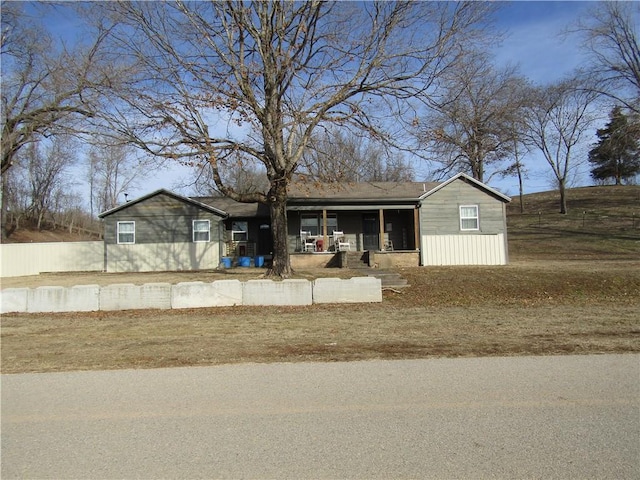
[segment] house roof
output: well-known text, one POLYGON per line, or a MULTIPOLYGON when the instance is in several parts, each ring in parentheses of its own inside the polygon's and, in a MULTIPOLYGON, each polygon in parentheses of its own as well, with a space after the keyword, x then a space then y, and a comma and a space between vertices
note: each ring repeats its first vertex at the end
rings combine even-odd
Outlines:
POLYGON ((303 202, 310 201, 330 201, 334 203, 338 201, 361 202, 408 201, 417 201, 427 192, 437 186, 437 182, 377 182, 355 183, 325 183, 310 182, 306 183, 297 183, 289 185, 289 199, 294 202, 299 201, 303 202))
POLYGON ((268 206, 260 203, 245 203, 236 201, 226 197, 193 197, 193 199, 200 202, 217 208, 227 213, 231 217, 241 218, 242 217, 269 217, 270 214, 268 206))
POLYGON ((115 207, 99 214, 98 217, 103 218, 117 212, 161 194, 171 197, 182 202, 190 204, 202 209, 226 218, 228 216, 226 212, 215 207, 201 202, 197 200, 180 195, 165 189, 160 189, 148 194, 115 207))
MULTIPOLYGON (((294 206, 298 205, 298 209, 307 209, 314 205, 329 204, 335 206, 341 204, 350 205, 354 208, 362 208, 366 205, 405 205, 407 209, 411 204, 415 205, 457 180, 462 180, 505 202, 512 201, 509 197, 464 173, 459 173, 445 182, 377 182, 355 183, 324 183, 314 182, 294 183, 289 185, 289 204, 294 206)), ((99 214, 100 219, 160 194, 166 195, 224 217, 269 217, 269 207, 259 203, 241 203, 226 197, 185 197, 164 189, 160 189, 136 199, 99 214)))

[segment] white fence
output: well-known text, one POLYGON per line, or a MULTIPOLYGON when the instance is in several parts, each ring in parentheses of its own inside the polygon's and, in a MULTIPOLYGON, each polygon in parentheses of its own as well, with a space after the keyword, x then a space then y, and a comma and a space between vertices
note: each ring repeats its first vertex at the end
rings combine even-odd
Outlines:
POLYGON ((251 280, 243 283, 238 280, 222 280, 209 283, 201 282, 185 282, 174 285, 167 283, 155 283, 142 285, 124 284, 114 284, 101 287, 97 285, 88 285, 69 287, 8 288, 0 291, 0 313, 25 313, 84 311, 106 311, 136 309, 171 309, 247 305, 310 305, 314 303, 370 303, 382 301, 381 279, 373 277, 357 277, 349 279, 318 279, 313 282, 306 280, 286 280, 279 282, 268 280, 251 280))
POLYGON ((99 271, 104 271, 104 242, 99 241, 91 242, 62 242, 40 243, 6 244, 0 244, 0 277, 10 277, 30 275, 35 275, 45 272, 99 271))
POLYGON ((423 235, 421 247, 422 265, 426 266, 445 265, 507 265, 507 248, 504 234, 496 234, 494 235, 423 235))

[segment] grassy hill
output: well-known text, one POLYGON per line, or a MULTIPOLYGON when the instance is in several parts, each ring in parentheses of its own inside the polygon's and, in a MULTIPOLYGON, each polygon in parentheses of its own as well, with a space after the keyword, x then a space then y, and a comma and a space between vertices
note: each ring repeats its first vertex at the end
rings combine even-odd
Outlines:
POLYGON ((546 192, 524 195, 524 213, 520 213, 519 197, 515 197, 507 209, 508 233, 511 259, 540 259, 544 258, 559 259, 640 259, 640 186, 595 186, 570 189, 567 194, 568 214, 559 214, 559 196, 557 192, 546 192))

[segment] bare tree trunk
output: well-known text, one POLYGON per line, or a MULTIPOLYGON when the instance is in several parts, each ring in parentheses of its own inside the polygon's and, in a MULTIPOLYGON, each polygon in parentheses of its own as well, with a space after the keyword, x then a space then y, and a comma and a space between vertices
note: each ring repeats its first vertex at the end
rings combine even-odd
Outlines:
POLYGON ((2 174, 1 178, 0 191, 0 240, 4 240, 9 237, 8 214, 8 209, 7 200, 5 197, 5 193, 7 186, 7 175, 2 174))
POLYGON ((272 267, 268 274, 285 278, 290 277, 293 272, 290 261, 288 243, 287 202, 287 198, 286 185, 282 182, 275 182, 270 189, 268 197, 270 201, 269 205, 271 218, 271 225, 273 240, 273 262, 272 267))
POLYGON ((524 196, 523 187, 523 182, 522 173, 520 167, 518 163, 517 172, 518 179, 519 185, 519 197, 520 209, 520 213, 524 213, 524 203, 523 194, 524 196))
POLYGON ((560 213, 562 214, 566 214, 568 210, 567 211, 566 187, 566 183, 564 178, 560 178, 559 181, 560 206, 560 213))

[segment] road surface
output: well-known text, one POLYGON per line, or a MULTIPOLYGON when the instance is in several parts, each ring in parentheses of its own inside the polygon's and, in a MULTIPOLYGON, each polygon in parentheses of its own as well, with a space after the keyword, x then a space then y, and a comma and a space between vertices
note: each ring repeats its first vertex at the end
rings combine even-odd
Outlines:
POLYGON ((640 355, 590 356, 443 359, 338 363, 252 364, 212 367, 8 375, 2 375, 2 479, 27 478, 84 479, 227 478, 290 479, 356 478, 387 479, 391 478, 478 479, 483 478, 640 479, 640 355))

